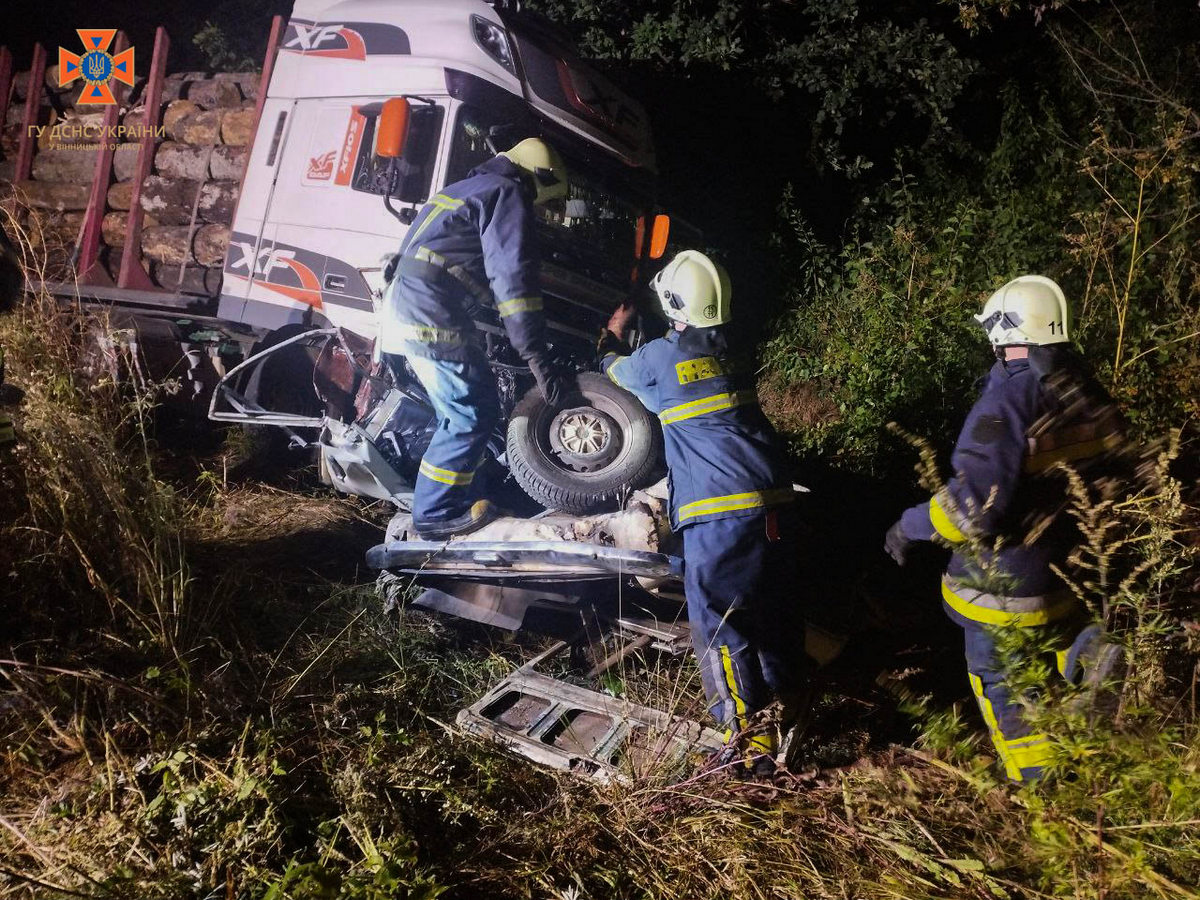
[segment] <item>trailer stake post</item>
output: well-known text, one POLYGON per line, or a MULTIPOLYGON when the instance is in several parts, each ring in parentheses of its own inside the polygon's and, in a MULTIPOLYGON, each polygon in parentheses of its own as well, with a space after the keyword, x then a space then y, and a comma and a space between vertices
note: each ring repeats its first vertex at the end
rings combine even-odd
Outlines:
MULTIPOLYGON (((79 282, 87 284, 113 285, 113 280, 99 260, 99 249, 109 186, 112 175, 115 145, 107 136, 114 134, 119 121, 122 104, 129 91, 119 84, 113 88, 115 102, 105 109, 102 134, 106 139, 102 141, 93 174, 92 187, 78 249, 79 282)), ((113 52, 118 55, 129 48, 128 36, 122 31, 117 34, 113 52)))
POLYGON ((164 27, 159 26, 156 32, 149 78, 144 98, 145 120, 139 149, 118 279, 118 287, 151 291, 158 290, 147 273, 141 258, 141 239, 145 214, 140 201, 144 184, 152 171, 156 147, 156 132, 161 120, 161 105, 167 58, 170 47, 169 35, 164 27))
POLYGON ((25 108, 19 142, 14 182, 19 183, 31 177, 34 146, 33 129, 37 124, 41 97, 44 86, 47 56, 45 48, 38 42, 34 48, 28 84, 26 90, 25 108))

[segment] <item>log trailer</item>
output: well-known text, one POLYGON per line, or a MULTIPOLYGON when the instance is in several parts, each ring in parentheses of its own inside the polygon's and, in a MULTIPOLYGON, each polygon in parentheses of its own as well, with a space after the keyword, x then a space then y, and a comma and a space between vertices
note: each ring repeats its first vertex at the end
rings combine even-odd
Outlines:
MULTIPOLYGON (((425 200, 517 137, 541 134, 567 159, 572 193, 563 209, 541 212, 544 294, 553 352, 580 372, 580 391, 567 409, 548 410, 531 389, 532 379, 508 344, 495 309, 483 307, 474 314, 498 378, 506 426, 491 446, 492 477, 502 482, 509 472, 538 506, 588 514, 658 477, 661 440, 656 423, 630 395, 593 375, 595 339, 612 311, 636 292, 666 248, 670 223, 655 207, 655 159, 644 108, 586 64, 560 30, 508 0, 296 0, 289 20, 275 20, 257 103, 257 120, 215 297, 157 290, 145 276, 137 253, 144 212, 140 194, 154 155, 153 138, 144 138, 120 272, 112 279, 98 262, 96 253, 112 168, 112 153, 101 151, 79 247, 78 282, 46 284, 56 295, 104 305, 136 330, 142 352, 168 353, 171 370, 191 384, 184 394, 209 405, 212 420, 284 429, 294 445, 317 446, 324 478, 341 490, 405 504, 433 424, 422 390, 409 371, 382 372, 372 353, 388 261, 425 200)), ((161 28, 143 101, 149 125, 157 125, 168 42, 161 28)), ((16 180, 28 177, 28 155, 23 143, 16 180)), ((36 55, 31 87, 42 78, 36 55)))

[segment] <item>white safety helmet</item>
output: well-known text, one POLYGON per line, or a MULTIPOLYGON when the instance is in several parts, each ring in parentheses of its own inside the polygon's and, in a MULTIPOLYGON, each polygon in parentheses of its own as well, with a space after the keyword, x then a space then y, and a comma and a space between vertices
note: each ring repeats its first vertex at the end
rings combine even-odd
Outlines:
POLYGON ((1042 346, 1070 342, 1069 308, 1064 293, 1057 283, 1046 277, 1038 275, 1025 275, 1010 281, 990 296, 981 313, 974 317, 983 327, 993 346, 1026 345, 1042 346))
POLYGON ((709 327, 724 324, 731 320, 730 302, 732 285, 725 269, 698 251, 686 250, 676 255, 650 282, 667 319, 697 327, 709 327))
POLYGON ((568 197, 568 177, 566 165, 559 153, 550 144, 539 138, 528 138, 521 141, 511 148, 498 154, 508 159, 532 178, 536 192, 534 201, 535 205, 542 205, 556 199, 568 197))

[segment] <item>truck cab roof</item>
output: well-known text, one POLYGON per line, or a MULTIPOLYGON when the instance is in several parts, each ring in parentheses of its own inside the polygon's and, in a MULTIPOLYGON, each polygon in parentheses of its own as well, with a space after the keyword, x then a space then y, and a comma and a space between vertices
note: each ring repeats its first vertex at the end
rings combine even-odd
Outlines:
POLYGON ((653 170, 654 157, 647 114, 639 104, 585 62, 565 38, 539 18, 517 12, 499 11, 483 0, 343 0, 334 4, 323 0, 296 0, 282 44, 269 96, 292 98, 357 96, 383 93, 389 84, 404 85, 397 93, 446 93, 446 71, 454 70, 485 80, 527 101, 535 112, 611 152, 628 165, 653 170))

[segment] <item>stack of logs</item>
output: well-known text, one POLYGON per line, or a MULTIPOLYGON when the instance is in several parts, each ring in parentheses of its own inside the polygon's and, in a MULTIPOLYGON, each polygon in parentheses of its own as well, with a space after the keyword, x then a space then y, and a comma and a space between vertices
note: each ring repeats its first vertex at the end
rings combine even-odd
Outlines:
MULTIPOLYGON (((254 104, 258 89, 258 73, 177 73, 166 76, 160 122, 165 133, 156 143, 153 171, 142 187, 141 204, 145 212, 141 249, 144 267, 159 287, 209 295, 216 294, 254 124, 254 104)), ((59 90, 57 66, 48 68, 38 124, 48 126, 36 141, 31 180, 12 183, 30 74, 17 73, 14 94, 0 138, 0 200, 22 218, 32 241, 46 250, 51 270, 46 277, 63 277, 69 267, 70 251, 79 239, 100 145, 75 137, 84 128, 101 125, 104 106, 74 106, 83 84, 59 90)), ((115 279, 125 240, 139 145, 125 142, 116 149, 102 231, 101 260, 115 279)), ((121 110, 120 124, 134 128, 145 123, 146 108, 137 105, 121 110)), ((138 104, 145 87, 140 81, 130 96, 138 104)))

